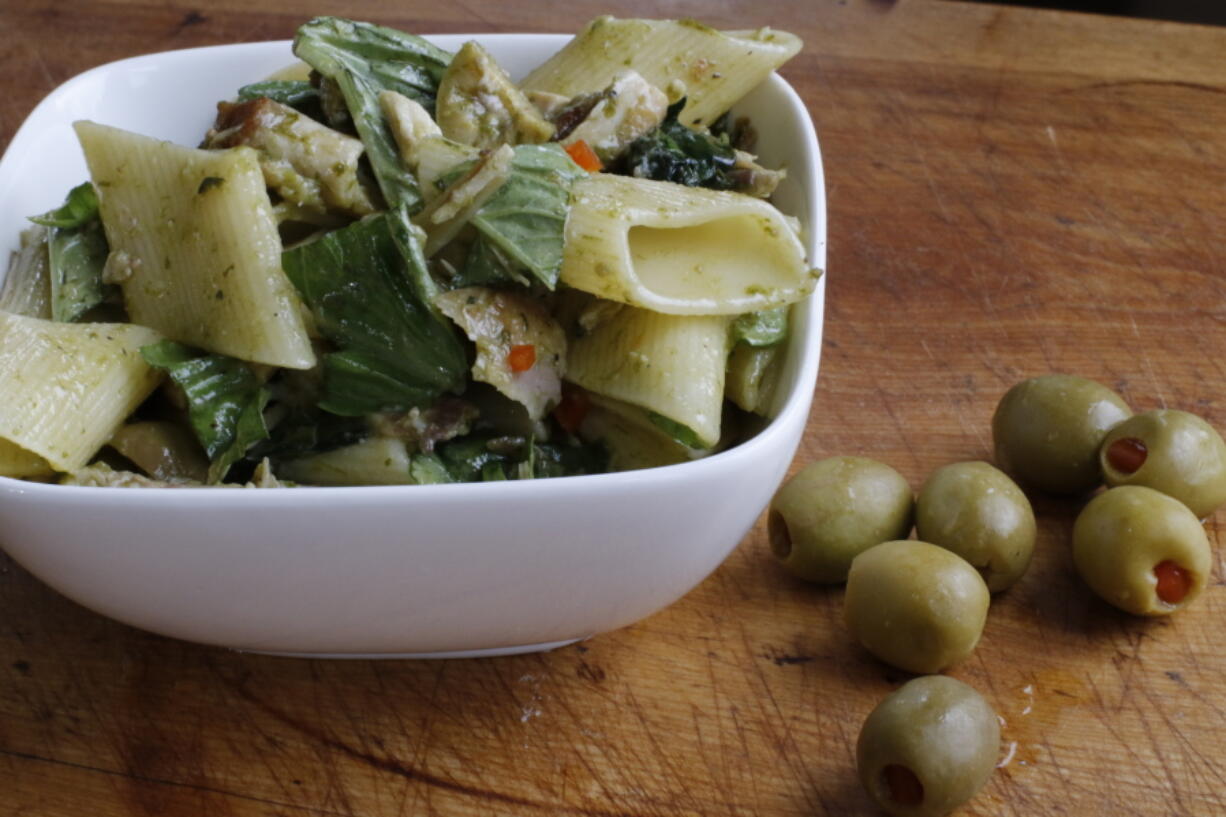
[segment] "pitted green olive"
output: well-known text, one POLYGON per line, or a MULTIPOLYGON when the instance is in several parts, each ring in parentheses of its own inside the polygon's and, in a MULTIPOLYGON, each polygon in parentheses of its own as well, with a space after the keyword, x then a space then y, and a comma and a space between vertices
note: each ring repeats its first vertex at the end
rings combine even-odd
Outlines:
POLYGON ((941 817, 971 799, 991 777, 999 753, 1000 729, 995 712, 979 693, 970 686, 947 676, 935 675, 915 678, 882 700, 865 721, 856 745, 858 776, 869 795, 883 810, 897 817, 941 817))
POLYGON ((1083 494, 1103 483, 1097 452, 1108 431, 1132 413, 1117 393, 1094 381, 1067 375, 1047 375, 1026 380, 1012 387, 1000 401, 993 417, 992 427, 997 465, 1026 485, 1057 494, 1083 494))
POLYGON ((849 630, 867 650, 881 660, 914 673, 935 673, 967 657, 979 641, 985 622, 990 599, 988 588, 977 570, 957 554, 927 542, 906 540, 882 543, 863 552, 853 560, 844 597, 844 619, 849 630))
POLYGON ((1204 529, 1194 514, 1181 502, 1150 488, 1139 486, 1120 486, 1108 490, 1092 499, 1077 518, 1073 531, 1073 559, 1078 572, 1095 593, 1108 602, 1130 613, 1149 616, 1166 615, 1190 603, 1204 588, 1212 566, 1212 552, 1204 529))
POLYGON ((1209 517, 1226 499, 1226 443, 1218 432, 1200 417, 1184 411, 1165 409, 1141 413, 1121 422, 1107 434, 1100 451, 1101 466, 1108 486, 1139 485, 1155 489, 1185 503, 1198 518, 1209 517))
POLYGON ((907 536, 912 526, 913 496, 908 482, 892 467, 868 458, 845 456, 826 459, 809 465, 792 477, 774 496, 768 516, 768 531, 772 552, 789 571, 802 578, 816 582, 837 583, 845 581, 852 559, 867 548, 885 541, 907 536))
POLYGON ((921 489, 916 504, 916 532, 919 539, 941 546, 958 554, 981 572, 990 591, 996 592, 1011 586, 1025 571, 1031 561, 1036 535, 1036 522, 1030 503, 1017 485, 1002 472, 985 462, 963 462, 942 467, 932 474, 921 489))

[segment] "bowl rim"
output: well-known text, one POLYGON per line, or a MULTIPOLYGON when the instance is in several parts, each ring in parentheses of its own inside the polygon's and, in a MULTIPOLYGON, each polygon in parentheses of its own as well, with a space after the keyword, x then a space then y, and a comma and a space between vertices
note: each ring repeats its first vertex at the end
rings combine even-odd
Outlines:
MULTIPOLYGON (((528 496, 544 491, 552 496, 622 488, 633 484, 642 489, 644 482, 666 484, 680 478, 694 479, 736 469, 741 461, 756 456, 757 449, 792 444, 788 438, 797 426, 804 430, 819 369, 824 316, 827 225, 824 171, 818 138, 809 110, 796 90, 775 71, 762 84, 772 84, 783 94, 801 130, 812 183, 798 192, 809 218, 802 240, 810 266, 823 271, 812 293, 804 299, 796 327, 801 336, 789 342, 799 356, 792 389, 774 416, 750 438, 717 453, 681 463, 634 470, 527 480, 379 486, 296 486, 293 491, 219 489, 215 486, 188 486, 166 490, 137 490, 116 486, 70 486, 0 476, 0 498, 59 498, 89 505, 95 503, 144 505, 151 502, 189 507, 252 503, 276 507, 299 504, 307 498, 319 500, 335 497, 364 504, 418 497, 423 501, 451 503, 459 493, 468 501, 470 492, 483 492, 482 496, 528 496)), ((147 68, 161 61, 199 57, 220 58, 227 52, 283 48, 292 61, 292 39, 222 44, 153 52, 112 61, 88 69, 59 84, 30 111, 0 156, 0 182, 16 149, 37 138, 37 123, 77 86, 104 74, 147 68)), ((425 33, 420 36, 442 47, 456 46, 473 39, 486 43, 513 45, 527 41, 560 46, 574 37, 570 33, 425 33)), ((0 282, 6 271, 0 268, 0 282)))

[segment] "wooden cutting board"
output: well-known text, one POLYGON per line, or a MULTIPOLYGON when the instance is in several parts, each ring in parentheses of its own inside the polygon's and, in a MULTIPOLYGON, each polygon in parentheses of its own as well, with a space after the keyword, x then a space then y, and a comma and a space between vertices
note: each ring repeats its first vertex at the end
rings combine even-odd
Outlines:
MULTIPOLYGON (((1136 409, 1179 406, 1226 427, 1226 30, 922 0, 895 3, 842 0, 625 2, 408 4, 358 0, 345 13, 422 32, 572 30, 594 14, 696 16, 722 27, 773 25, 800 33, 808 46, 783 72, 809 104, 823 144, 830 207, 828 311, 821 378, 798 463, 841 452, 877 457, 900 469, 916 487, 939 464, 990 456, 989 418, 998 396, 1023 376, 1053 371, 1082 374, 1114 386, 1136 409)), ((853 747, 861 721, 878 700, 907 678, 861 652, 842 630, 839 590, 805 586, 775 567, 760 524, 721 568, 679 604, 637 625, 547 654, 455 662, 304 661, 237 654, 146 635, 82 610, 0 556, 0 815, 609 815, 873 815, 854 777, 853 747)), ((1226 815, 1226 576, 1218 550, 1212 584, 1193 608, 1170 620, 1138 621, 1095 599, 1072 573, 1067 541, 1077 502, 1034 498, 1041 525, 1037 559, 1021 584, 995 599, 979 650, 950 673, 982 691, 1004 720, 1000 768, 966 815, 1226 815)), ((0 6, 0 146, 40 98, 71 75, 101 62, 145 52, 230 41, 286 38, 304 17, 337 9, 319 0, 180 2, 6 0, 0 6)), ((1214 544, 1221 540, 1221 513, 1207 523, 1214 544)))

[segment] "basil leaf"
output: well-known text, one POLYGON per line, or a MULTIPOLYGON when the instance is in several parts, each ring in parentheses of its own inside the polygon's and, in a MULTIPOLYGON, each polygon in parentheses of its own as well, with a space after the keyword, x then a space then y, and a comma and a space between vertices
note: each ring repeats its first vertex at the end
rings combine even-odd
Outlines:
POLYGON ((321 453, 357 443, 369 436, 370 431, 364 418, 340 416, 316 409, 298 408, 291 411, 272 427, 268 439, 257 444, 247 452, 247 458, 257 461, 265 457, 278 461, 301 458, 310 454, 321 453))
POLYGON ((190 424, 210 459, 208 482, 215 483, 223 480, 232 465, 242 459, 251 447, 269 436, 263 415, 269 394, 248 364, 240 360, 220 355, 205 354, 173 341, 163 341, 140 348, 142 356, 149 365, 168 372, 171 379, 182 388, 187 398, 190 424))
POLYGON ((87 312, 105 301, 120 301, 119 287, 102 283, 102 275, 109 252, 109 247, 100 217, 98 199, 93 184, 86 182, 70 190, 63 206, 30 220, 50 228, 48 235, 51 311, 52 320, 64 322, 77 321, 87 312))
POLYGON ((777 308, 742 314, 733 321, 730 331, 733 343, 742 342, 755 347, 772 346, 786 339, 788 332, 788 307, 777 308))
POLYGON ((99 204, 95 189, 90 182, 85 182, 70 191, 63 205, 42 215, 29 217, 29 221, 49 227, 74 228, 80 227, 98 218, 99 204))
POLYGON ((402 167, 397 146, 383 115, 378 97, 382 90, 393 90, 417 101, 432 112, 439 82, 452 56, 419 37, 380 26, 333 17, 318 17, 300 27, 294 41, 294 53, 339 86, 384 197, 390 207, 407 205, 413 213, 422 206, 422 200, 415 177, 402 167))
POLYGON ((513 465, 528 458, 531 444, 526 437, 493 436, 488 434, 473 434, 436 445, 435 454, 455 482, 470 482, 485 481, 488 476, 501 479, 506 479, 504 466, 513 465), (502 475, 495 476, 495 467, 502 475))
POLYGON ((608 457, 604 448, 597 444, 577 444, 535 443, 529 437, 497 436, 486 433, 479 433, 451 440, 436 447, 436 457, 454 481, 462 482, 541 478, 599 473, 607 471, 608 457))
POLYGON ((269 80, 250 84, 240 87, 237 94, 239 101, 244 102, 265 97, 294 108, 300 109, 306 106, 319 106, 319 91, 309 82, 302 80, 269 80))
POLYGON ((319 407, 338 415, 355 416, 382 411, 400 411, 427 405, 445 391, 461 389, 467 372, 466 353, 450 326, 435 314, 421 290, 428 278, 420 248, 420 232, 415 229, 400 234, 410 258, 407 262, 393 234, 396 215, 383 212, 283 253, 283 268, 312 311, 321 334, 337 348, 322 358, 323 381, 319 407))
POLYGON ((495 245, 479 233, 469 249, 463 266, 453 281, 455 288, 483 285, 503 285, 515 283, 527 286, 528 281, 517 271, 515 267, 495 245))
MULTIPOLYGON (((576 180, 587 175, 559 145, 521 145, 516 147, 510 177, 470 221, 489 245, 483 252, 495 251, 507 262, 526 271, 552 290, 556 285, 561 265, 564 239, 564 229, 569 206, 570 188, 576 180)), ((488 273, 489 257, 482 259, 488 273)))

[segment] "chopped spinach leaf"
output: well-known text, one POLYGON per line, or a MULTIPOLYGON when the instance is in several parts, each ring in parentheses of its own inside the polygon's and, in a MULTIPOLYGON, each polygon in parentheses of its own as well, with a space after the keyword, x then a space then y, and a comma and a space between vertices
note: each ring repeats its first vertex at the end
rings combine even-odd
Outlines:
MULTIPOLYGON (((556 286, 561 266, 565 224, 568 211, 571 185, 578 179, 587 175, 559 145, 521 145, 516 147, 510 177, 470 221, 482 237, 461 276, 472 283, 522 279, 521 270, 552 289, 556 286)), ((448 175, 448 180, 466 171, 466 165, 448 175)))
POLYGON ((614 168, 615 172, 638 177, 718 190, 734 190, 738 186, 730 174, 736 162, 735 152, 725 139, 689 128, 676 119, 687 101, 683 98, 668 108, 666 117, 659 127, 633 142, 614 168))
POLYGON ((142 347, 141 354, 150 366, 167 371, 172 380, 183 389, 187 399, 190 424, 211 461, 207 478, 211 484, 223 480, 232 465, 241 460, 251 447, 268 436, 263 413, 269 394, 248 364, 235 358, 203 353, 171 340, 142 347))
POLYGON ((384 197, 391 208, 405 204, 412 211, 420 209, 422 202, 416 179, 402 166, 398 149, 384 117, 378 97, 382 90, 393 90, 417 101, 432 112, 439 82, 452 56, 419 37, 380 26, 333 17, 318 17, 300 27, 294 41, 294 53, 309 64, 322 76, 335 82, 341 91, 384 197))
POLYGON ((320 333, 337 348, 322 359, 323 380, 319 406, 329 412, 350 416, 426 406, 445 391, 461 389, 467 370, 465 351, 450 326, 436 315, 419 289, 428 276, 421 256, 419 235, 409 231, 400 238, 419 247, 410 254, 422 268, 413 269, 397 245, 393 227, 394 214, 383 213, 355 223, 283 253, 283 268, 313 313, 320 333))
POLYGON ((73 228, 81 227, 98 218, 99 203, 95 189, 90 182, 85 182, 70 190, 64 204, 57 208, 39 216, 30 216, 29 221, 48 227, 73 228))

